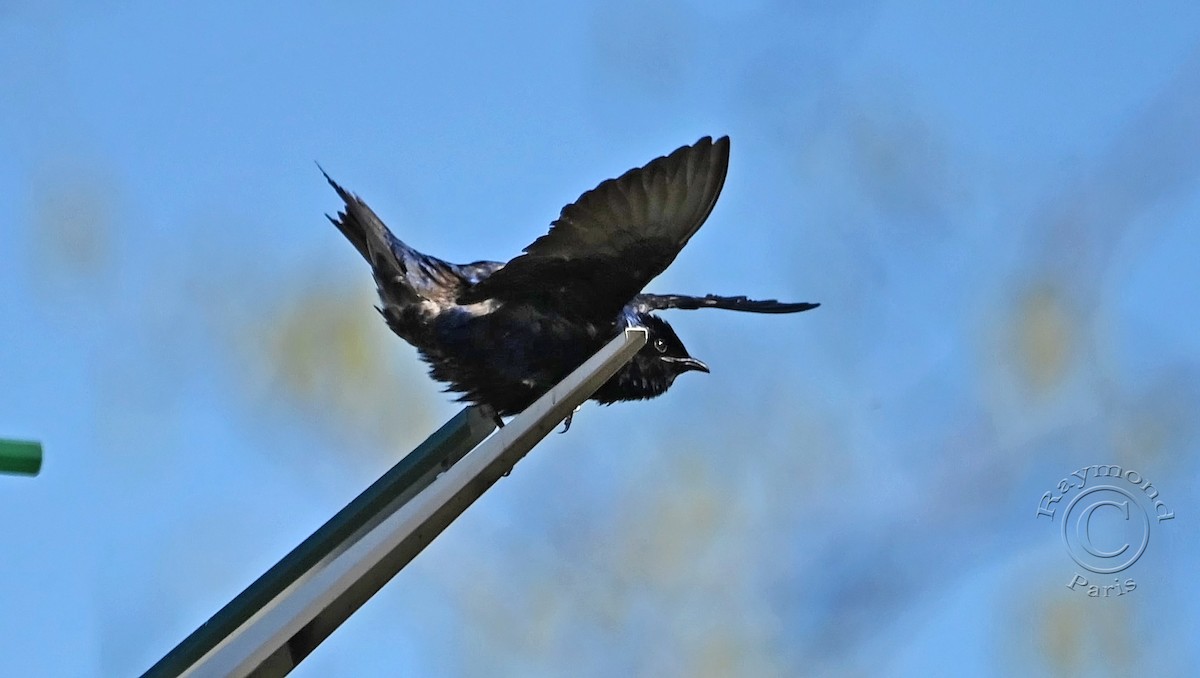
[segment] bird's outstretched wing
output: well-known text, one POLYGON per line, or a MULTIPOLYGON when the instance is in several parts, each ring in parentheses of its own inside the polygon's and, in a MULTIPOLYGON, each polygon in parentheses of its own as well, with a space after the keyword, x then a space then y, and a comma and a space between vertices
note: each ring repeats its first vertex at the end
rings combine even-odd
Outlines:
POLYGON ((793 313, 811 310, 818 307, 820 303, 794 302, 780 302, 774 299, 758 300, 750 299, 744 296, 722 296, 709 294, 702 297, 686 295, 668 294, 647 294, 638 294, 630 304, 642 313, 667 309, 678 309, 691 310, 705 308, 714 308, 746 312, 773 314, 793 313))
POLYGON ((471 303, 489 298, 537 304, 574 317, 608 320, 620 311, 649 281, 665 270, 708 217, 721 191, 727 173, 729 150, 728 136, 714 141, 707 136, 690 146, 684 146, 618 178, 607 180, 564 208, 549 232, 524 249, 524 253, 464 292, 459 303, 471 303))

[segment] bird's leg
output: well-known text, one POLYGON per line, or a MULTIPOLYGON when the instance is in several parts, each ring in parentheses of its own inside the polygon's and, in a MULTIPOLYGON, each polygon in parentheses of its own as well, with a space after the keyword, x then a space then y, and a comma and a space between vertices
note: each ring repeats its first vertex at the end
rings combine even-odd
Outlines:
POLYGON ((492 406, 488 404, 480 404, 483 410, 485 415, 489 415, 497 428, 503 428, 505 425, 497 410, 492 406))
POLYGON ((564 428, 558 433, 562 434, 566 433, 569 429, 571 425, 573 419, 573 415, 581 409, 582 405, 575 408, 566 418, 563 423, 564 423, 564 428))

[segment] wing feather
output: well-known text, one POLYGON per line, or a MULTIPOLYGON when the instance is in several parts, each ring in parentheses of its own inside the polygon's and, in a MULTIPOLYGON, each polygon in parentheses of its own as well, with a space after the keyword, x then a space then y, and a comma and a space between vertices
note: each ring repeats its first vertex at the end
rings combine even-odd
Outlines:
POLYGON ((718 199, 728 170, 729 137, 716 140, 706 137, 614 179, 606 180, 563 209, 549 231, 524 249, 523 253, 460 296, 460 303, 472 303, 490 298, 542 305, 567 315, 610 319, 655 277, 664 271, 705 221, 718 199))
POLYGON ((796 302, 782 302, 772 299, 760 300, 750 299, 744 296, 722 296, 710 294, 702 297, 696 296, 672 294, 647 294, 638 294, 633 301, 633 305, 641 312, 670 309, 694 310, 704 308, 714 308, 746 312, 773 314, 793 313, 806 311, 819 307, 820 303, 796 302))

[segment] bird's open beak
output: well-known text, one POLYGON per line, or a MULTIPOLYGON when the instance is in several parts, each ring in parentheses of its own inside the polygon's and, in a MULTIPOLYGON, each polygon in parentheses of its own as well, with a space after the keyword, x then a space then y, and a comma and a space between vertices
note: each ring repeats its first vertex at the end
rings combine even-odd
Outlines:
POLYGON ((668 361, 681 367, 683 371, 698 371, 710 374, 710 370, 706 364, 701 361, 691 357, 684 358, 667 358, 668 361))

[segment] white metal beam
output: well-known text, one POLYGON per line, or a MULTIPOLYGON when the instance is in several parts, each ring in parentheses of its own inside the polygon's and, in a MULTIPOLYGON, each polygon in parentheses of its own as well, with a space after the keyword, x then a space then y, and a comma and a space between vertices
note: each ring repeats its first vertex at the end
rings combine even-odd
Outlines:
POLYGON ((378 513, 380 517, 347 538, 342 546, 309 569, 193 663, 182 670, 178 675, 205 677, 285 675, 482 494, 579 405, 635 355, 648 339, 645 329, 628 329, 598 352, 556 386, 413 497, 400 497, 378 513))

